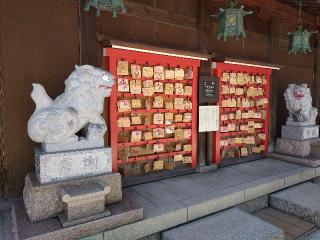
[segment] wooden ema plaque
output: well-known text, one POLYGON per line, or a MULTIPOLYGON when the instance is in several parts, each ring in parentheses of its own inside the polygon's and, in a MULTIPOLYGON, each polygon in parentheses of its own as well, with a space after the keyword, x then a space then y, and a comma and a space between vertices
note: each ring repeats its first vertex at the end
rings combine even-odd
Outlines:
POLYGON ((181 155, 181 164, 195 169, 197 160, 197 115, 198 71, 200 60, 133 51, 109 48, 104 48, 105 68, 113 74, 117 83, 119 78, 121 86, 115 85, 112 91, 109 109, 110 115, 108 124, 112 151, 112 168, 114 172, 129 168, 141 163, 141 174, 159 171, 169 171, 175 168, 165 166, 176 166, 174 156, 181 155), (124 151, 128 153, 126 158, 121 155, 124 151))

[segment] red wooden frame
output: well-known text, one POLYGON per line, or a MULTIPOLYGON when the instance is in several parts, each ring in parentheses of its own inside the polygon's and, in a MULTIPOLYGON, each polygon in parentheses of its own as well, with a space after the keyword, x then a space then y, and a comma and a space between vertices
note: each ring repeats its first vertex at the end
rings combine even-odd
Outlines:
MULTIPOLYGON (((234 64, 230 64, 221 62, 217 62, 212 70, 213 75, 219 77, 219 99, 217 105, 221 106, 222 97, 221 92, 222 85, 221 78, 223 72, 239 72, 251 74, 256 75, 265 75, 267 80, 265 87, 265 97, 269 100, 265 107, 266 115, 266 120, 259 120, 264 122, 264 126, 262 130, 266 135, 266 139, 264 143, 265 147, 265 154, 268 150, 269 136, 269 132, 270 110, 270 78, 272 69, 268 68, 248 66, 234 64)), ((213 157, 212 162, 218 165, 221 161, 220 144, 221 135, 220 131, 216 131, 218 132, 214 132, 213 149, 213 157)), ((222 111, 220 109, 219 116, 219 126, 221 127, 222 123, 221 119, 221 115, 222 111)), ((258 119, 253 120, 258 122, 258 119)), ((231 135, 235 133, 230 132, 231 135)))
MULTIPOLYGON (((192 122, 187 124, 183 123, 186 127, 191 125, 192 134, 191 138, 192 150, 191 157, 192 155, 192 168, 197 167, 197 105, 198 69, 200 65, 200 60, 187 58, 169 56, 135 51, 110 48, 105 48, 103 51, 104 55, 103 64, 103 68, 106 69, 116 76, 117 60, 125 60, 143 65, 147 62, 150 65, 158 65, 183 68, 192 67, 193 71, 193 80, 186 80, 178 81, 176 82, 192 81, 193 94, 190 98, 192 99, 192 122)), ((112 89, 112 93, 110 97, 109 112, 109 143, 112 149, 112 166, 113 172, 118 172, 118 161, 117 157, 118 153, 118 146, 125 145, 139 145, 144 142, 134 143, 118 143, 118 133, 119 129, 117 125, 117 99, 119 94, 123 96, 129 95, 131 94, 122 93, 118 93, 116 83, 112 89)), ((146 156, 129 158, 127 162, 145 161, 161 157, 172 156, 176 154, 183 154, 187 153, 182 151, 180 152, 175 152, 151 155, 152 156, 146 156)), ((169 139, 150 140, 148 143, 165 142, 169 142, 173 140, 169 138, 169 139)), ((182 110, 161 110, 161 109, 156 112, 185 112, 182 110)), ((137 127, 133 129, 143 129, 142 125, 137 127)), ((182 124, 177 123, 172 125, 178 126, 182 124)), ((134 110, 131 112, 138 112, 142 110, 134 110)), ((152 125, 145 128, 151 128, 154 126, 152 125)), ((159 128, 160 125, 153 125, 159 128)), ((153 94, 156 96, 162 94, 153 94)), ((169 82, 175 82, 174 80, 169 82)))

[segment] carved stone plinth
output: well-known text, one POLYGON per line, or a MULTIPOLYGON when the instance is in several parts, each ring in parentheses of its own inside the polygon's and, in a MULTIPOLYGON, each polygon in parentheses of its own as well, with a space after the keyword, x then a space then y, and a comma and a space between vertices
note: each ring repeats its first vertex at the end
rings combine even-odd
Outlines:
POLYGON ((76 224, 103 217, 109 216, 111 215, 110 211, 106 211, 105 206, 105 197, 110 191, 110 187, 98 182, 90 183, 81 187, 75 187, 63 188, 59 190, 59 194, 65 207, 65 212, 59 215, 60 221, 64 227, 69 226, 76 224))
POLYGON ((312 126, 284 126, 283 124, 281 131, 281 137, 286 139, 295 140, 304 140, 315 139, 319 138, 319 126, 316 125, 312 126))
POLYGON ((298 140, 294 140, 288 139, 278 138, 276 142, 276 152, 282 154, 289 155, 293 156, 304 157, 308 156, 311 152, 311 150, 310 141, 306 140, 304 141, 298 140))
POLYGON ((25 207, 29 218, 31 222, 33 222, 47 219, 48 218, 56 216, 60 213, 64 211, 64 204, 60 194, 61 189, 80 189, 87 185, 91 183, 98 183, 104 186, 110 186, 110 191, 105 197, 104 204, 109 204, 118 202, 122 200, 122 196, 121 175, 118 173, 105 174, 100 176, 88 177, 76 180, 71 180, 65 181, 42 185, 37 178, 34 173, 28 173, 25 179, 25 186, 23 191, 23 195, 25 207))
POLYGON ((111 148, 99 148, 95 149, 90 149, 73 151, 52 153, 47 153, 40 149, 35 150, 35 162, 36 174, 38 178, 41 183, 49 183, 66 180, 74 179, 82 177, 92 176, 102 174, 109 173, 112 171, 112 167, 111 148))

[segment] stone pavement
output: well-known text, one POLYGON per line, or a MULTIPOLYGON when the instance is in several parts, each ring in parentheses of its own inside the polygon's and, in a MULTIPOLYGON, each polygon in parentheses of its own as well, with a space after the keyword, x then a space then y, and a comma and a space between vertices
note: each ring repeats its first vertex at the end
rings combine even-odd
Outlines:
POLYGON ((233 208, 201 219, 172 229, 162 233, 162 240, 207 240, 211 239, 218 240, 229 240, 233 239, 250 240, 285 240, 285 234, 283 230, 273 225, 254 216, 235 208, 233 208))
MULTIPOLYGON (((270 159, 264 159, 221 168, 214 172, 204 173, 196 173, 143 184, 130 187, 124 189, 123 199, 130 199, 133 205, 144 208, 144 219, 140 221, 109 230, 101 226, 96 226, 96 231, 87 232, 79 226, 74 229, 77 231, 78 236, 85 237, 89 235, 96 235, 86 239, 93 239, 116 240, 137 239, 142 238, 211 214, 225 209, 265 195, 314 178, 320 175, 320 169, 301 166, 281 161, 270 159)), ((51 219, 50 221, 32 224, 20 220, 18 224, 18 231, 21 239, 49 239, 48 236, 61 236, 67 233, 70 234, 71 228, 62 229, 57 219, 51 219)), ((27 219, 23 212, 23 207, 20 202, 16 208, 17 213, 18 211, 17 219, 27 219)))
POLYGON ((251 162, 240 164, 218 169, 218 171, 206 173, 197 173, 134 186, 124 189, 124 198, 129 197, 139 206, 144 207, 144 220, 114 229, 104 232, 104 239, 113 240, 138 239, 176 226, 239 204, 314 178, 320 175, 319 169, 306 167, 271 159, 264 159, 251 162))

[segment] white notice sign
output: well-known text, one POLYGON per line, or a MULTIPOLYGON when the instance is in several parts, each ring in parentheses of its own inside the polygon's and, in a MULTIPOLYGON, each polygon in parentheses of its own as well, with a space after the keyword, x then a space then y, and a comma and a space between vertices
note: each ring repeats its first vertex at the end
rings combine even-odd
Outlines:
POLYGON ((219 129, 219 106, 199 106, 199 132, 207 132, 218 131, 219 129))

